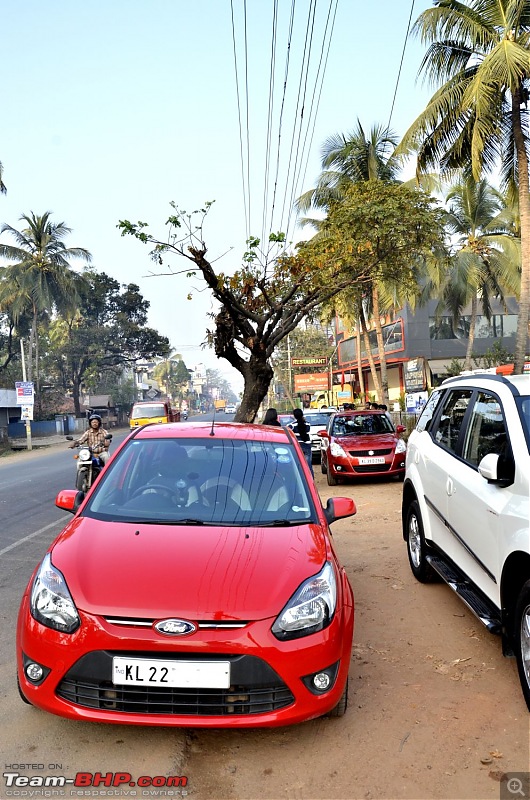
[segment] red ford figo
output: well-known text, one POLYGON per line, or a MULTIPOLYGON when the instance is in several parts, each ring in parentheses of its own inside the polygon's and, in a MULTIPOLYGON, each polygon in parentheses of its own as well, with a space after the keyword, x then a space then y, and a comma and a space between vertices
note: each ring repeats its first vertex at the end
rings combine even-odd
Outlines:
POLYGON ((346 710, 349 667, 354 621, 352 588, 334 550, 329 527, 335 520, 356 514, 353 499, 334 497, 323 507, 300 450, 290 430, 259 425, 188 422, 184 424, 155 424, 133 431, 115 453, 87 496, 74 490, 63 490, 56 498, 57 507, 73 512, 73 519, 58 536, 31 577, 21 603, 17 634, 18 683, 22 699, 47 711, 76 720, 145 725, 205 727, 276 726, 327 715, 340 716, 346 710))
POLYGON ((322 441, 321 462, 321 471, 327 475, 328 484, 335 487, 341 479, 363 478, 379 476, 395 477, 403 479, 405 470, 406 442, 400 437, 406 427, 399 425, 396 429, 385 411, 367 410, 339 412, 333 415, 327 430, 318 431, 322 441))

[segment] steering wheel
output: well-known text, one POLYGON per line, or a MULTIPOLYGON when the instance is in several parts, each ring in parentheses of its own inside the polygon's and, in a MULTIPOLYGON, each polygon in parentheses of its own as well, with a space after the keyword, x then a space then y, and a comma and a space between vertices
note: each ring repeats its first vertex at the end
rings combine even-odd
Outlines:
POLYGON ((162 484, 152 483, 154 484, 147 484, 137 489, 130 498, 131 500, 143 494, 154 493, 162 494, 164 496, 170 499, 174 499, 174 492, 168 487, 162 484))

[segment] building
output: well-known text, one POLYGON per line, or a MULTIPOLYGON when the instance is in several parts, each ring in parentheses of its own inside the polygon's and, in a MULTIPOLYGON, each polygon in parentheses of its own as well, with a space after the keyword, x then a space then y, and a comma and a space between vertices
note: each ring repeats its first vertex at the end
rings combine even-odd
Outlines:
MULTIPOLYGON (((433 300, 424 306, 412 310, 407 305, 394 315, 388 315, 382 320, 387 366, 390 403, 397 404, 409 394, 425 392, 431 387, 437 385, 447 376, 447 369, 454 359, 464 359, 466 355, 471 308, 466 308, 455 326, 449 314, 441 316, 436 315, 437 301, 433 300)), ((492 349, 495 343, 501 343, 506 351, 514 353, 518 313, 518 306, 514 297, 506 300, 506 307, 499 301, 493 301, 491 321, 482 315, 477 316, 473 353, 478 356, 482 356, 492 349)), ((338 366, 333 375, 334 383, 348 382, 352 384, 355 392, 362 395, 358 374, 358 350, 360 350, 365 397, 374 395, 375 391, 363 338, 345 328, 341 321, 336 320, 336 333, 338 366)), ((379 361, 375 329, 373 324, 369 332, 370 347, 377 367, 379 361)))

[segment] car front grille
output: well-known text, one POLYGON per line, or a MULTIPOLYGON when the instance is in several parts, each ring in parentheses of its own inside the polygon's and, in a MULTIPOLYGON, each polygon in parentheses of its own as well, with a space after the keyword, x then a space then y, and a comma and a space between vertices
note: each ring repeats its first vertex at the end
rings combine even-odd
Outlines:
MULTIPOLYGON (((222 659, 230 661, 233 684, 227 689, 181 688, 130 686, 114 685, 111 680, 112 660, 113 655, 125 656, 123 652, 98 651, 86 655, 71 668, 57 688, 56 693, 61 699, 76 705, 97 710, 139 714, 193 716, 221 716, 262 714, 276 711, 294 702, 294 696, 273 669, 261 659, 251 656, 232 656, 209 654, 207 659, 201 654, 156 653, 156 658, 185 658, 209 660, 222 659)), ((128 655, 153 657, 153 653, 141 652, 128 655)))
POLYGON ((71 703, 89 708, 139 714, 155 714, 190 716, 216 716, 260 714, 276 711, 292 703, 294 698, 289 689, 285 686, 252 689, 242 686, 233 686, 226 690, 212 689, 170 689, 155 687, 145 690, 141 687, 117 687, 107 682, 99 683, 77 680, 63 680, 57 690, 58 696, 71 703))
POLYGON ((351 456, 359 458, 359 457, 380 456, 384 456, 388 455, 392 453, 392 447, 387 449, 375 450, 352 450, 348 451, 351 456))

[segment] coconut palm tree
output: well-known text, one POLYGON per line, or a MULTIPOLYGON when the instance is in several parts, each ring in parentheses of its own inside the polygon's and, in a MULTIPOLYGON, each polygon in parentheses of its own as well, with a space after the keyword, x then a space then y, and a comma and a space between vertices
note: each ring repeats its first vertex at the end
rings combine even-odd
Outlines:
POLYGON ((452 185, 446 196, 447 207, 446 225, 453 238, 453 254, 441 288, 440 303, 451 310, 454 322, 460 317, 464 306, 471 302, 471 315, 464 369, 470 369, 478 307, 480 301, 483 315, 490 321, 492 314, 491 301, 494 296, 503 300, 506 295, 517 293, 520 281, 520 241, 510 234, 509 227, 504 221, 505 198, 484 179, 478 182, 470 174, 452 185))
POLYGON ((3 166, 1 162, 0 163, 0 193, 4 193, 4 195, 7 191, 7 188, 3 182, 2 178, 3 174, 3 166))
MULTIPOLYGON (((366 181, 380 181, 391 184, 400 183, 398 176, 402 166, 402 158, 394 155, 398 139, 393 132, 379 125, 373 125, 367 136, 359 120, 356 129, 347 135, 337 134, 328 138, 322 146, 322 172, 318 179, 316 187, 303 194, 295 203, 298 212, 305 213, 312 209, 327 213, 334 203, 340 203, 351 184, 366 181)), ((387 369, 381 320, 380 285, 376 278, 365 289, 364 296, 357 296, 355 304, 355 321, 361 324, 371 372, 376 392, 381 402, 388 403, 388 386, 387 369), (381 377, 379 378, 368 342, 367 310, 373 320, 378 344, 381 377)), ((310 224, 319 231, 321 220, 306 217, 301 220, 301 224, 310 224)))
POLYGON ((70 259, 80 259, 86 262, 91 262, 91 255, 85 248, 67 248, 62 239, 72 231, 63 222, 53 223, 50 219, 51 212, 46 212, 41 216, 31 213, 20 217, 28 226, 19 231, 7 224, 0 226, 0 233, 10 233, 17 245, 0 244, 0 257, 14 263, 2 269, 0 301, 4 307, 10 307, 15 319, 30 310, 32 319, 29 348, 28 380, 32 381, 32 353, 35 348, 36 375, 38 381, 38 349, 37 326, 40 315, 54 310, 64 312, 75 307, 78 299, 78 288, 83 279, 70 268, 70 259))
POLYGON ((515 350, 515 372, 523 372, 527 341, 530 300, 530 211, 529 188, 529 130, 526 106, 530 82, 530 0, 435 0, 435 6, 420 14, 412 30, 429 45, 419 70, 438 88, 424 111, 410 127, 398 149, 398 154, 416 151, 419 173, 439 169, 448 174, 455 168, 468 167, 477 182, 485 174, 500 166, 502 189, 518 194, 521 225, 521 280, 520 307, 515 350))

